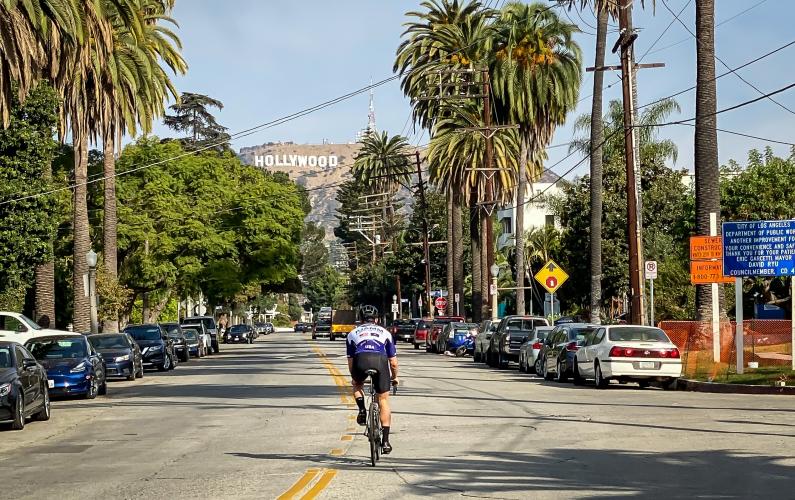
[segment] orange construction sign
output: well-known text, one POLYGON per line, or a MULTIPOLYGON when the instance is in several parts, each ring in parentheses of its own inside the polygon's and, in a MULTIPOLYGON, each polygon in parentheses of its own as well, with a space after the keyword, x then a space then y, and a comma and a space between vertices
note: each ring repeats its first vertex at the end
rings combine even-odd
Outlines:
POLYGON ((722 259, 722 236, 692 236, 690 239, 690 259, 693 261, 700 261, 716 259, 722 259))
POLYGON ((723 264, 721 260, 715 261, 691 261, 690 265, 691 275, 691 284, 695 285, 717 283, 734 283, 734 278, 723 275, 723 264))

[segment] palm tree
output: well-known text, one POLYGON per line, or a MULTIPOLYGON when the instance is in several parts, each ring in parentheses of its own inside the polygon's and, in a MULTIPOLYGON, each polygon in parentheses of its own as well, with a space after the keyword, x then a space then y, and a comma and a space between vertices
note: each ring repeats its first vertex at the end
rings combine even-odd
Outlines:
MULTIPOLYGON (((495 27, 493 74, 494 89, 505 119, 519 126, 521 145, 517 195, 516 234, 524 234, 524 212, 522 204, 526 196, 528 180, 533 181, 540 176, 546 156, 545 149, 552 137, 555 127, 563 123, 568 113, 576 106, 581 78, 581 50, 572 38, 577 29, 573 24, 563 22, 548 6, 538 3, 529 5, 514 1, 503 8, 495 27)), ((516 301, 517 314, 525 314, 524 296, 525 263, 523 244, 516 246, 517 285, 518 289, 516 301)))
MULTIPOLYGON (((694 140, 695 152, 694 159, 695 173, 696 217, 696 234, 703 235, 710 235, 710 214, 716 213, 720 219, 720 199, 718 151, 716 124, 717 102, 715 72, 714 0, 696 0, 697 71, 695 136, 694 140)), ((705 321, 712 317, 712 296, 711 285, 697 285, 696 293, 697 320, 705 321)), ((724 296, 722 285, 718 285, 719 303, 722 314, 724 296)))
POLYGON ((400 135, 390 136, 386 132, 365 134, 361 142, 361 148, 356 156, 351 172, 354 177, 365 186, 379 192, 396 193, 401 185, 405 185, 411 180, 412 168, 409 156, 410 152, 410 146, 406 138, 400 135))

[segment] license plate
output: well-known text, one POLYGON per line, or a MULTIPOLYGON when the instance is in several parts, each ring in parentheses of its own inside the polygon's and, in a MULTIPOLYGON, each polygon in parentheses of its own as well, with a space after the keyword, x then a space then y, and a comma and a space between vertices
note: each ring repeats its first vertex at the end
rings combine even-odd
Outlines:
POLYGON ((642 361, 638 363, 639 367, 639 369, 655 369, 656 367, 656 363, 651 361, 642 361))
POLYGON ((48 380, 48 388, 54 388, 55 382, 54 384, 54 380, 48 380))

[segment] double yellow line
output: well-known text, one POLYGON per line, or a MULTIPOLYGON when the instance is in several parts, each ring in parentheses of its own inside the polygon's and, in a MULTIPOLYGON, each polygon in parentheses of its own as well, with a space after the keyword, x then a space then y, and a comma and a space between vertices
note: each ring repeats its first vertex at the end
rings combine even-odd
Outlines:
POLYGON ((277 498, 277 500, 290 500, 295 499, 308 500, 316 498, 328 485, 338 472, 331 469, 308 469, 304 475, 300 478, 284 493, 277 498), (299 496, 304 489, 314 481, 318 476, 319 478, 309 490, 301 496, 299 496))

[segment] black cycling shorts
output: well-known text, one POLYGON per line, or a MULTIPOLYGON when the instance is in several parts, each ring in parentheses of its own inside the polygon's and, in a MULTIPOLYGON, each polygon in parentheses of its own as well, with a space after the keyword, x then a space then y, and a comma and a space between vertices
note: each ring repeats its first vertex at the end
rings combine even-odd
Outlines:
POLYGON ((351 373, 353 380, 359 383, 364 383, 368 377, 365 371, 373 369, 378 372, 373 378, 375 389, 377 393, 381 394, 389 392, 391 385, 391 380, 389 362, 387 356, 382 354, 370 353, 361 353, 354 356, 352 366, 351 373))

